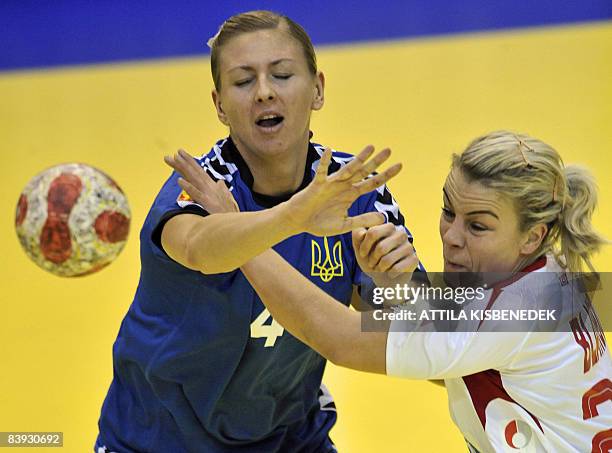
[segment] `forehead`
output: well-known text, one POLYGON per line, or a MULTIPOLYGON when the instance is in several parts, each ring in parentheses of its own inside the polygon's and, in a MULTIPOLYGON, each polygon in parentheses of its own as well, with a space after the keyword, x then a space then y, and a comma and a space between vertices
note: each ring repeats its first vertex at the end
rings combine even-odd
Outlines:
POLYGON ((461 170, 454 168, 449 174, 444 185, 444 190, 445 200, 451 203, 454 210, 458 212, 467 212, 483 210, 492 211, 501 217, 505 215, 509 215, 514 213, 514 206, 512 202, 508 197, 503 195, 497 190, 490 188, 478 181, 472 181, 464 175, 461 170))
POLYGON ((243 33, 232 38, 219 49, 219 62, 221 71, 227 71, 240 66, 256 67, 263 64, 266 65, 279 60, 306 61, 300 44, 282 25, 276 28, 243 33))

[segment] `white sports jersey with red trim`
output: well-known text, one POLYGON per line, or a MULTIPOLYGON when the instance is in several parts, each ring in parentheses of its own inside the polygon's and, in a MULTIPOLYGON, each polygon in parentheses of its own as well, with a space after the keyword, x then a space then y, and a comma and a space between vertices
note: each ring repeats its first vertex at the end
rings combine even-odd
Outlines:
POLYGON ((552 332, 497 332, 493 321, 485 321, 472 331, 436 332, 419 331, 405 332, 397 322, 392 323, 387 343, 387 374, 407 378, 444 379, 448 394, 451 417, 466 439, 472 452, 607 452, 612 450, 612 362, 600 324, 588 298, 581 294, 580 300, 568 288, 563 272, 552 259, 540 258, 522 277, 502 286, 487 290, 483 303, 485 307, 498 309, 511 306, 517 309, 516 294, 521 296, 520 302, 524 307, 537 308, 540 301, 555 298, 572 298, 574 309, 569 325, 552 332), (542 280, 548 280, 548 285, 542 285, 542 280), (543 294, 542 287, 551 294, 543 294))

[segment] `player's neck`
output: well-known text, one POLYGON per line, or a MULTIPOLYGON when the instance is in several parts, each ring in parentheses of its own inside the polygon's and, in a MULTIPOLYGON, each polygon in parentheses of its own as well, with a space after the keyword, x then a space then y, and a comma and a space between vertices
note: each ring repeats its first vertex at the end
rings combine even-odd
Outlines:
POLYGON ((297 144, 292 146, 280 153, 268 156, 263 156, 258 153, 254 153, 247 147, 241 146, 236 142, 238 149, 249 169, 253 177, 253 182, 252 191, 265 195, 277 196, 295 192, 300 186, 303 180, 308 150, 308 140, 302 140, 297 144))

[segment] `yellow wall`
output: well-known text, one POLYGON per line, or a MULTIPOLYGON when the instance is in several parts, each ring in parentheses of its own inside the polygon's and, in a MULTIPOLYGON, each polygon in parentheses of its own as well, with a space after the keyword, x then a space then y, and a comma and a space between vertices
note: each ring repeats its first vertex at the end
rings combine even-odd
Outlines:
MULTIPOLYGON (((134 292, 139 274, 138 232, 150 204, 169 172, 161 158, 181 146, 195 153, 207 151, 214 140, 226 133, 214 114, 210 97, 211 81, 206 58, 0 74, 0 137, 2 196, 0 200, 0 237, 4 257, 0 261, 2 315, 0 319, 0 431, 64 431, 64 452, 90 451, 96 434, 98 413, 112 375, 111 347, 134 292), (126 248, 115 263, 100 273, 79 279, 61 279, 39 270, 22 252, 13 229, 14 211, 20 191, 34 174, 51 165, 70 161, 87 162, 111 174, 127 193, 133 212, 132 231, 126 248)), ((612 160, 612 22, 592 25, 539 29, 319 49, 319 62, 327 77, 325 108, 313 116, 315 140, 352 153, 369 143, 393 148, 395 159, 406 164, 402 175, 390 185, 416 238, 418 254, 430 270, 440 270, 441 249, 437 233, 441 186, 449 164, 450 153, 460 151, 472 137, 500 127, 527 132, 554 145, 568 162, 583 162, 593 170, 600 184, 600 207, 595 220, 600 230, 612 238, 612 184, 609 178, 612 160)), ((343 370, 329 366, 325 380, 337 400, 340 421, 332 434, 342 452, 465 451, 461 436, 448 419, 445 391, 426 383, 404 381, 343 370)), ((608 249, 594 261, 600 270, 612 271, 612 249, 608 249)))

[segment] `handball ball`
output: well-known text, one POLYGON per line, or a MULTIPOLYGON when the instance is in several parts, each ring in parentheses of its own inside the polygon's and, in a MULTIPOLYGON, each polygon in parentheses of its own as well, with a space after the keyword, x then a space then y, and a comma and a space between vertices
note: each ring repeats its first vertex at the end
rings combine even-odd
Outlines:
POLYGON ((40 267, 58 276, 71 277, 84 275, 96 272, 112 262, 123 249, 128 235, 131 215, 127 200, 121 189, 109 176, 93 167, 79 163, 69 163, 55 166, 43 171, 30 180, 20 196, 16 210, 15 226, 20 243, 28 256, 40 267))

